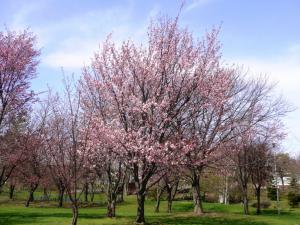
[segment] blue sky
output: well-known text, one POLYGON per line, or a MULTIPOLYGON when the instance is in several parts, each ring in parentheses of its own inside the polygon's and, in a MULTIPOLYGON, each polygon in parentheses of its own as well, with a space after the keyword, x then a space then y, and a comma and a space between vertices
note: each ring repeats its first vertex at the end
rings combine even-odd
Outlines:
MULTIPOLYGON (((28 27, 38 36, 38 45, 41 49, 39 76, 33 83, 33 88, 38 91, 46 90, 48 85, 56 90, 60 90, 62 77, 61 66, 67 74, 75 73, 79 75, 83 65, 87 65, 103 39, 112 31, 115 41, 120 42, 129 38, 137 42, 143 42, 147 26, 151 18, 155 17, 159 13, 175 16, 181 4, 180 0, 114 0, 108 1, 92 0, 0 0, 0 29, 4 30, 5 26, 13 30, 21 30, 28 27)), ((181 26, 188 26, 193 33, 195 37, 201 38, 204 34, 214 26, 221 26, 220 40, 223 45, 223 62, 234 63, 243 66, 245 70, 249 70, 251 76, 262 74, 268 75, 271 81, 278 83, 277 93, 283 95, 289 103, 298 109, 291 113, 285 120, 287 128, 288 136, 283 145, 283 150, 296 154, 300 154, 300 28, 300 0, 187 0, 181 15, 181 26)))

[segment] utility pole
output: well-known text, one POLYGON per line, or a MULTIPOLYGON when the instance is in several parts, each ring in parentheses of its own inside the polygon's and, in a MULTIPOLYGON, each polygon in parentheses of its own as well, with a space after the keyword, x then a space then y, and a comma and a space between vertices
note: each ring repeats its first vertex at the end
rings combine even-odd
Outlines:
MULTIPOLYGON (((277 210, 279 216, 280 214, 280 209, 279 194, 278 178, 277 171, 276 155, 275 150, 274 151, 274 168, 275 178, 276 186, 276 190, 277 210)), ((273 149, 275 149, 275 142, 274 144, 273 142, 273 149)))

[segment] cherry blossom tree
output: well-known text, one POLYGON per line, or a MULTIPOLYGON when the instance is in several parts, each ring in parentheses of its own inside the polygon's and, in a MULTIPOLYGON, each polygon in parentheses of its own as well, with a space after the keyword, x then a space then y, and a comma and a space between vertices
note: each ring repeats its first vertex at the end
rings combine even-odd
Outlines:
POLYGON ((41 184, 46 184, 48 180, 46 174, 46 160, 44 152, 45 148, 45 129, 47 112, 42 110, 37 110, 36 115, 32 115, 29 119, 26 129, 23 133, 21 137, 18 141, 20 144, 23 150, 24 159, 19 168, 17 168, 19 176, 22 176, 22 183, 29 188, 29 196, 25 204, 26 208, 34 199, 34 193, 41 184))
POLYGON ((47 155, 48 167, 56 177, 57 176, 69 198, 71 203, 73 216, 71 225, 76 225, 77 223, 80 198, 84 189, 84 178, 86 169, 89 168, 88 163, 89 150, 87 146, 88 142, 90 117, 83 113, 80 108, 81 102, 81 93, 73 82, 72 80, 65 78, 65 93, 64 97, 60 97, 57 95, 49 97, 50 110, 47 125, 47 155))
MULTIPOLYGON (((38 62, 37 57, 39 56, 39 52, 35 47, 35 37, 33 34, 26 30, 20 33, 7 30, 6 32, 0 32, 0 133, 3 137, 1 139, 5 139, 5 132, 7 132, 12 121, 18 114, 22 114, 29 109, 35 95, 30 89, 30 82, 36 75, 36 69, 38 62)), ((16 165, 8 165, 7 162, 15 162, 15 154, 6 154, 6 151, 10 151, 1 148, 1 155, 5 154, 8 158, 0 160, 0 188, 1 188, 10 175, 15 166, 16 165)), ((1 146, 6 145, 1 143, 1 146)))
POLYGON ((178 129, 179 125, 189 120, 188 113, 191 108, 197 104, 191 101, 195 99, 194 95, 201 95, 203 99, 214 99, 219 97, 223 91, 222 87, 227 81, 227 73, 215 84, 217 88, 212 88, 215 80, 210 76, 210 72, 204 72, 218 62, 218 56, 214 53, 218 47, 215 42, 217 30, 208 35, 204 41, 194 42, 190 33, 185 29, 179 29, 177 19, 162 18, 157 22, 150 25, 148 35, 148 46, 137 47, 134 43, 124 42, 120 48, 116 47, 109 37, 101 49, 96 55, 91 68, 87 68, 84 72, 84 81, 86 89, 89 93, 88 102, 96 100, 96 106, 90 106, 91 110, 96 110, 98 115, 105 114, 109 115, 109 120, 98 117, 98 127, 102 127, 102 132, 110 136, 113 142, 119 144, 118 150, 120 155, 124 156, 133 174, 137 190, 137 196, 138 206, 136 223, 144 223, 144 204, 146 192, 153 175, 158 173, 158 165, 163 164, 175 163, 178 149, 183 150, 176 145, 184 144, 176 137, 180 137, 178 129))
POLYGON ((15 116, 11 121, 6 131, 0 138, 1 145, 0 150, 0 163, 1 167, 0 180, 0 192, 1 188, 9 179, 12 174, 16 174, 15 170, 19 164, 20 166, 24 161, 26 157, 25 156, 24 146, 22 142, 25 132, 27 124, 27 116, 25 112, 24 114, 20 114, 15 116))
POLYGON ((107 217, 116 217, 116 207, 117 197, 123 190, 127 169, 122 156, 116 153, 118 145, 115 145, 106 134, 101 132, 101 127, 99 131, 95 122, 95 125, 91 127, 92 131, 89 136, 90 142, 93 145, 90 147, 91 151, 89 159, 92 168, 94 168, 97 175, 99 179, 103 181, 106 188, 107 202, 107 217))
MULTIPOLYGON (((251 80, 245 77, 241 76, 239 70, 227 70, 222 67, 213 72, 215 77, 220 77, 213 83, 221 82, 224 86, 216 102, 212 101, 204 107, 192 107, 196 110, 187 128, 183 131, 183 135, 186 139, 186 146, 187 150, 185 156, 186 160, 185 163, 190 172, 189 176, 192 182, 194 200, 195 206, 194 211, 197 215, 203 213, 200 191, 200 180, 201 174, 206 167, 214 164, 224 157, 229 155, 243 146, 243 140, 247 140, 247 134, 256 127, 262 126, 268 122, 280 118, 285 115, 288 110, 286 103, 280 98, 273 97, 272 93, 273 87, 269 85, 267 79, 262 78, 251 80)), ((199 106, 202 102, 198 100, 194 102, 199 106)), ((214 90, 218 87, 213 87, 214 90)))

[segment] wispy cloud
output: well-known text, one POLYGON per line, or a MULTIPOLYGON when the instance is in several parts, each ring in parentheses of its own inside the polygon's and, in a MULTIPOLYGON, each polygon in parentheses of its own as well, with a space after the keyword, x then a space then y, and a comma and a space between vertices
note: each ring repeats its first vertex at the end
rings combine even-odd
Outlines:
MULTIPOLYGON (((41 61, 42 65, 51 68, 58 68, 63 67, 68 71, 77 70, 90 63, 91 58, 101 42, 105 39, 108 34, 112 33, 114 39, 118 44, 128 39, 132 39, 141 43, 145 38, 146 30, 150 19, 159 13, 160 7, 155 4, 150 11, 144 17, 143 21, 134 21, 133 16, 133 7, 134 1, 130 4, 127 4, 126 7, 116 6, 108 8, 97 9, 88 10, 80 14, 68 17, 58 22, 50 22, 46 25, 40 26, 36 25, 30 28, 37 34, 42 50, 42 57, 41 61)), ((24 29, 27 22, 31 14, 37 10, 41 10, 39 4, 32 4, 20 8, 14 15, 13 29, 24 29)))
POLYGON ((194 1, 190 1, 192 2, 188 4, 187 5, 184 10, 185 14, 186 13, 200 7, 212 2, 213 1, 215 0, 192 0, 194 1))

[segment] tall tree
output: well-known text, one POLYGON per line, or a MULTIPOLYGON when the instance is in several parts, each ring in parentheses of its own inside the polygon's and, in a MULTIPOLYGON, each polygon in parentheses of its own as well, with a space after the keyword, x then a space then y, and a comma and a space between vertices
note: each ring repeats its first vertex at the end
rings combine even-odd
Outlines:
MULTIPOLYGON (((35 47, 35 36, 26 30, 21 33, 17 33, 12 31, 7 30, 6 32, 0 32, 0 135, 4 135, 8 128, 11 122, 17 115, 22 113, 30 108, 30 105, 34 99, 34 93, 30 89, 30 82, 36 75, 36 69, 38 62, 37 57, 39 56, 39 52, 35 47)), ((0 148, 0 188, 1 188, 12 172, 16 165, 8 165, 12 161, 10 158, 10 154, 6 154, 7 149, 0 148)), ((2 142, 0 146, 3 146, 2 142)))

